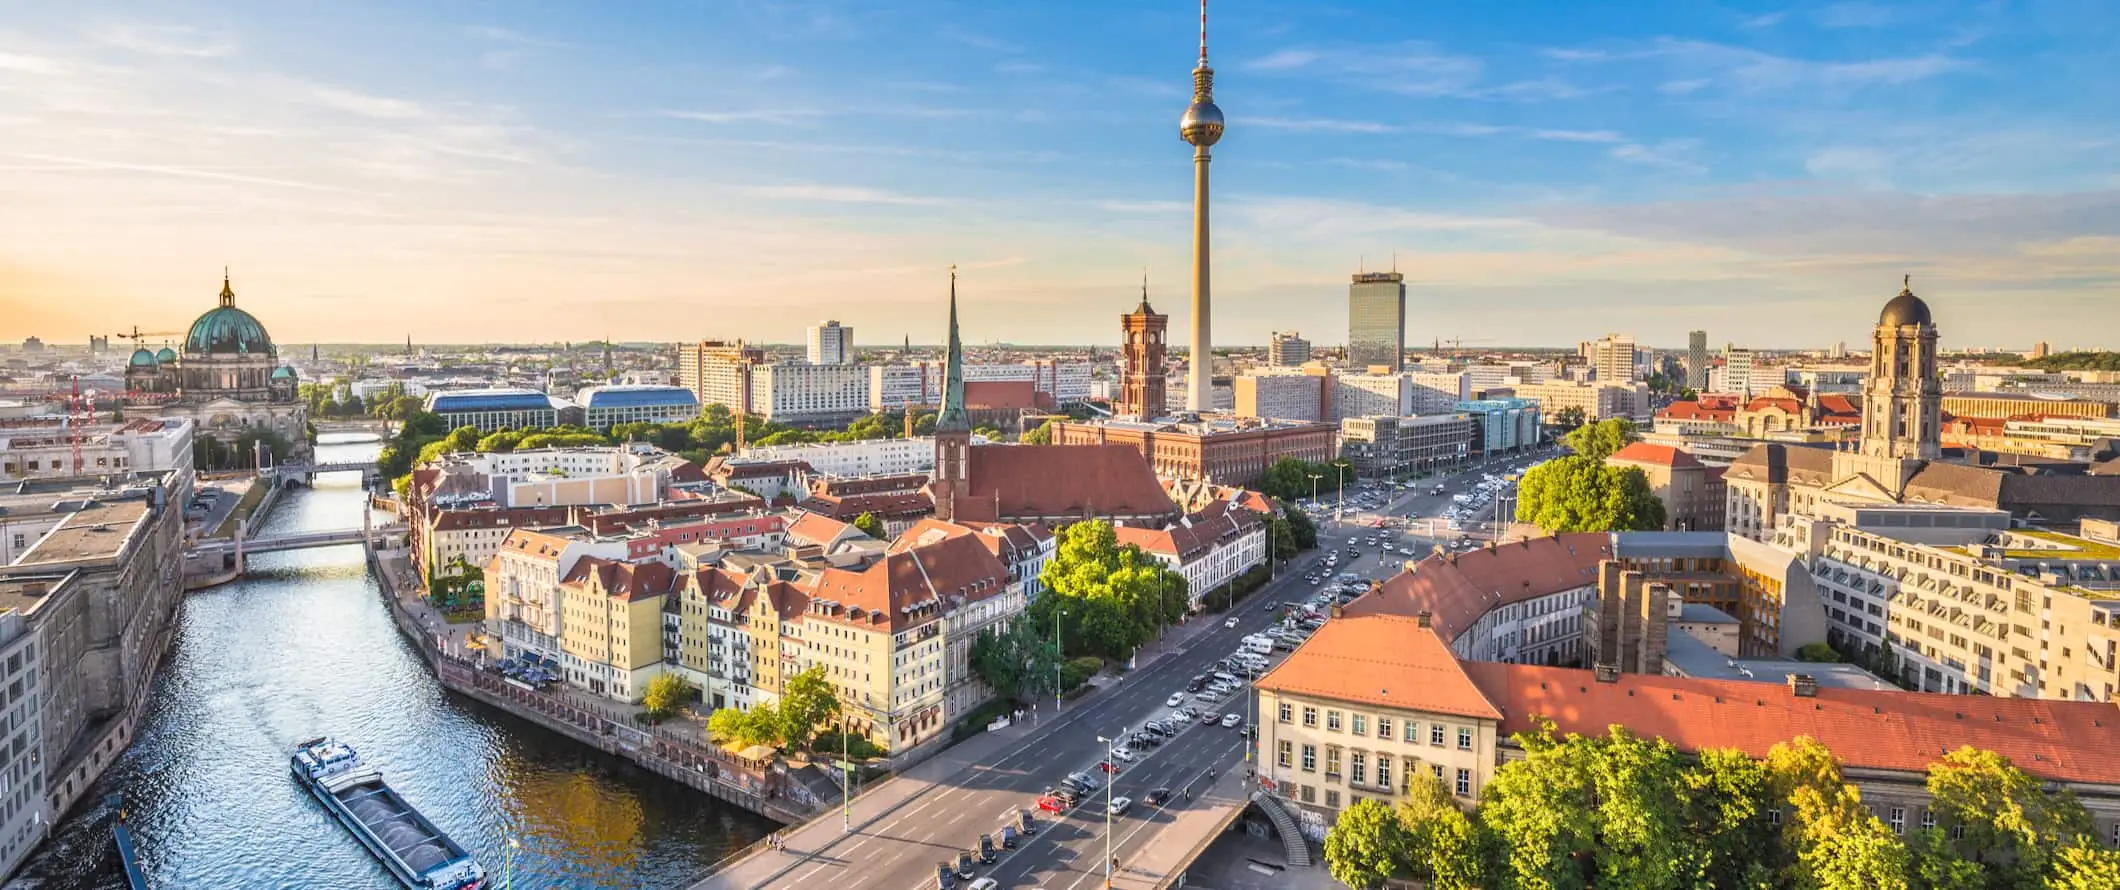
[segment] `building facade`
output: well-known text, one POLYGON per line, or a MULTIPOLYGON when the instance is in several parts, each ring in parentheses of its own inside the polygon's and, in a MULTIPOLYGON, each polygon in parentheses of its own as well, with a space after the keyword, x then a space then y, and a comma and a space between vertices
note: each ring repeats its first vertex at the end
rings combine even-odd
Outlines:
POLYGON ((1687 376, 1687 387, 1700 392, 1708 389, 1709 370, 1707 338, 1706 331, 1689 331, 1686 368, 1687 376))
POLYGON ((762 348, 747 345, 742 341, 699 341, 681 347, 678 357, 678 373, 680 385, 692 390, 700 406, 720 405, 732 412, 751 413, 751 370, 767 361, 762 348))
POLYGON ((1311 361, 1311 344, 1297 332, 1276 332, 1270 335, 1268 347, 1268 365, 1280 367, 1298 367, 1311 361))
POLYGON ((1592 343, 1589 358, 1595 380, 1607 383, 1631 384, 1640 378, 1636 371, 1636 342, 1632 336, 1614 333, 1592 343))
POLYGON ((1461 402, 1454 406, 1455 411, 1469 416, 1473 422, 1471 452, 1481 456, 1515 452, 1538 445, 1543 441, 1542 418, 1550 411, 1537 400, 1522 398, 1493 398, 1461 402))
POLYGON ((1234 398, 1234 412, 1238 417, 1313 422, 1323 419, 1326 387, 1331 384, 1332 378, 1324 375, 1293 373, 1242 375, 1232 379, 1234 398))
POLYGON ((1111 421, 1054 423, 1053 443, 1057 445, 1124 445, 1142 453, 1158 476, 1192 480, 1208 479, 1218 484, 1245 486, 1255 484, 1273 462, 1285 457, 1315 462, 1331 461, 1337 454, 1335 425, 1324 423, 1250 421, 1208 421, 1156 424, 1111 421))
POLYGON ((297 452, 307 451, 307 404, 298 395, 299 377, 290 365, 282 364, 268 332, 254 316, 236 306, 231 284, 225 275, 217 306, 198 317, 187 332, 181 354, 166 346, 155 353, 141 347, 132 354, 124 375, 124 402, 139 412, 151 412, 155 416, 192 421, 195 435, 229 442, 251 431, 271 431, 297 452))
POLYGON ((810 364, 853 364, 857 358, 853 342, 853 327, 843 326, 836 320, 826 320, 807 329, 807 359, 810 364))
POLYGON ((1243 573, 1267 562, 1267 524, 1256 512, 1218 500, 1201 511, 1182 517, 1177 523, 1160 530, 1122 526, 1114 529, 1119 545, 1133 545, 1167 564, 1187 580, 1191 610, 1198 613, 1203 607, 1203 599, 1216 588, 1229 583, 1243 573))
POLYGON ((1403 275, 1394 271, 1382 273, 1360 273, 1353 276, 1348 295, 1349 329, 1346 366, 1355 372, 1379 366, 1394 374, 1403 368, 1405 349, 1405 288, 1403 275))
POLYGON ((508 429, 549 428, 560 424, 563 403, 544 393, 525 388, 491 388, 485 389, 438 391, 428 394, 425 410, 440 416, 451 429, 469 425, 486 434, 508 429))
POLYGON ((1554 380, 1546 383, 1520 385, 1513 388, 1517 398, 1534 400, 1539 403, 1542 414, 1550 418, 1571 407, 1582 412, 1587 423, 1608 419, 1623 419, 1645 428, 1653 423, 1653 405, 1646 383, 1621 384, 1554 380))
POLYGON ((1117 414, 1145 419, 1164 416, 1168 408, 1166 400, 1167 377, 1166 340, 1168 317, 1155 312, 1148 302, 1145 286, 1141 300, 1134 311, 1121 317, 1123 341, 1123 371, 1118 398, 1114 406, 1117 414))
POLYGON ((1734 393, 1746 398, 1750 397, 1761 388, 1761 381, 1755 380, 1754 367, 1754 354, 1750 349, 1727 345, 1724 351, 1723 382, 1718 391, 1734 393))
POLYGON ((575 400, 583 412, 583 423, 591 429, 608 430, 614 425, 629 423, 688 423, 700 415, 700 403, 692 390, 677 386, 636 384, 587 387, 577 393, 575 400))
POLYGON ((0 424, 0 483, 61 479, 81 476, 173 471, 189 476, 194 467, 193 422, 183 418, 127 420, 73 428, 63 421, 18 421, 0 424), (78 446, 81 465, 75 467, 72 456, 78 446))
POLYGON ((1726 510, 1726 495, 1722 468, 1708 466, 1692 455, 1674 447, 1634 441, 1606 458, 1607 465, 1631 467, 1641 470, 1647 478, 1651 490, 1664 505, 1666 515, 1664 531, 1718 531, 1723 527, 1726 510))
POLYGON ((1352 464, 1357 475, 1363 478, 1387 478, 1413 473, 1426 473, 1461 464, 1472 456, 1477 421, 1471 413, 1446 413, 1401 417, 1349 418, 1341 422, 1341 456, 1352 464))

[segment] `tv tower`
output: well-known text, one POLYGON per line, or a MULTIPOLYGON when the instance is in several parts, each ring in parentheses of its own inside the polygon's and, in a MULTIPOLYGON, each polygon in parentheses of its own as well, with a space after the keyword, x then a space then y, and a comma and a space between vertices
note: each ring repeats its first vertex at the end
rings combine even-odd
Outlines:
POLYGON ((1194 148, 1195 196, 1193 223, 1193 259, 1192 318, 1187 408, 1199 413, 1212 409, 1211 377, 1212 363, 1211 330, 1209 209, 1211 148, 1224 132, 1224 116, 1213 100, 1213 72, 1207 56, 1207 2, 1202 0, 1199 58, 1193 73, 1194 97, 1180 121, 1181 137, 1194 148))

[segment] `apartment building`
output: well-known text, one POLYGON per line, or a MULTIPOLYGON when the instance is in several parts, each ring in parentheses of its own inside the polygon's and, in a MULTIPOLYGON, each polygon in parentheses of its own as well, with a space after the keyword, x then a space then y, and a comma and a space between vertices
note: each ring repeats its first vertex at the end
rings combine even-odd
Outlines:
POLYGON ((706 481, 706 474, 699 466, 674 454, 641 443, 620 446, 548 448, 501 452, 452 452, 418 467, 414 480, 422 504, 447 507, 487 505, 506 507, 614 505, 639 506, 664 501, 672 485, 706 481))
POLYGON ((1308 642, 1256 683, 1262 709, 1260 786, 1297 807, 1308 823, 1321 828, 1359 799, 1397 803, 1415 776, 1434 776, 1465 806, 1473 806, 1498 767, 1525 755, 1509 738, 1549 720, 1555 733, 1601 736, 1618 724, 1640 736, 1666 739, 1685 754, 1726 747, 1763 759, 1774 744, 1807 735, 1830 748, 1867 806, 1897 834, 1936 824, 1926 789, 1926 767, 1947 748, 1962 745, 2012 754, 2017 766, 2047 785, 2069 789, 2092 812, 2096 836, 2120 841, 2120 762, 2108 755, 2120 742, 2120 725, 2109 702, 2064 702, 1826 687, 1801 674, 1782 684, 1467 661, 1455 656, 1417 616, 1351 616, 1327 622, 1308 642))
POLYGON ((1809 555, 1812 576, 1826 599, 1831 641, 1844 651, 1891 655, 1883 664, 1901 684, 1925 691, 2112 703, 2120 688, 2120 547, 2076 534, 2012 527, 2007 511, 1934 505, 1834 505, 1820 509, 1818 517, 1788 522, 1776 543, 1809 555))
POLYGON ((1613 557, 1612 536, 1606 533, 1573 533, 1509 543, 1458 554, 1441 552, 1407 564, 1407 570, 1346 606, 1347 616, 1385 614, 1412 617, 1425 615, 1435 634, 1459 659, 1544 664, 1576 664, 1584 661, 1580 608, 1597 595, 1597 566, 1613 557))
POLYGON ((577 560, 558 585, 558 639, 561 652, 561 675, 568 683, 596 694, 631 703, 640 702, 649 681, 664 670, 663 617, 665 601, 679 590, 678 574, 667 565, 654 561, 632 562, 589 556, 577 560))
POLYGON ((574 576, 576 565, 586 557, 615 562, 626 559, 626 541, 615 537, 600 538, 577 526, 565 526, 539 529, 510 528, 485 568, 485 620, 487 633, 500 639, 501 657, 559 661, 566 656, 561 637, 564 599, 561 584, 574 576))
POLYGON ((49 808, 44 787, 45 772, 40 761, 41 691, 38 679, 43 673, 35 634, 20 610, 10 609, 0 613, 0 876, 11 875, 48 832, 55 815, 49 808))
POLYGON ((1288 373, 1241 375, 1232 379, 1235 413, 1238 417, 1313 422, 1322 419, 1327 410, 1325 391, 1332 385, 1332 377, 1320 374, 1288 373))
POLYGON ((853 328, 834 320, 826 320, 807 329, 807 361, 811 364, 854 364, 856 357, 853 328))
POLYGON ((691 390, 701 406, 720 405, 733 412, 752 413, 751 369, 766 363, 766 355, 762 348, 747 345, 741 341, 700 341, 680 348, 678 359, 679 384, 691 390))
POLYGON ((2026 417, 2106 419, 2114 416, 2115 405, 2108 401, 2058 394, 2031 392, 1945 392, 1941 398, 1942 413, 1955 417, 2006 418, 2026 417))
POLYGON ((1648 426, 1653 420, 1653 405, 1645 383, 1588 383, 1558 380, 1545 383, 1517 385, 1514 389, 1515 397, 1537 401, 1544 416, 1552 417, 1569 408, 1579 409, 1588 422, 1615 418, 1629 420, 1640 426, 1648 426))
MULTIPOLYGON (((965 383, 1031 383, 1033 392, 1046 396, 1055 406, 1079 403, 1090 399, 1094 368, 1090 362, 1032 360, 1018 363, 968 363, 963 365, 965 383)), ((907 406, 934 406, 942 403, 945 362, 923 361, 866 365, 869 378, 869 408, 873 411, 899 410, 907 406)))
MULTIPOLYGON (((1218 484, 1254 485, 1274 461, 1287 457, 1316 462, 1330 461, 1337 455, 1334 424, 1249 419, 1159 423, 1120 421, 1054 423, 1054 445, 1128 445, 1146 457, 1157 476, 1185 479, 1210 479, 1218 484)), ((984 448, 973 450, 975 462, 984 454, 1007 454, 1009 449, 984 448)), ((1107 497, 1097 502, 1100 508, 1119 499, 1107 497)))
POLYGON ((1270 334, 1268 349, 1268 364, 1280 367, 1298 367, 1311 361, 1311 342, 1301 337, 1300 332, 1277 332, 1270 334))
POLYGON ((1610 334, 1604 338, 1591 343, 1588 357, 1596 380, 1605 383, 1630 384, 1641 378, 1637 371, 1637 347, 1634 339, 1631 335, 1610 334))
POLYGON ((800 462, 813 474, 842 477, 890 476, 927 473, 934 469, 935 443, 932 436, 922 437, 864 440, 850 442, 797 444, 747 448, 733 463, 767 463, 800 462))
POLYGON ((1267 525, 1258 513, 1223 501, 1215 501, 1202 510, 1182 517, 1176 524, 1161 530, 1120 526, 1113 529, 1120 545, 1132 545, 1166 563, 1187 580, 1192 611, 1198 612, 1207 593, 1267 561, 1267 525))
POLYGON ((755 365, 749 368, 749 403, 743 410, 773 422, 795 424, 838 422, 850 420, 870 412, 869 375, 865 367, 857 365, 818 365, 791 363, 755 365))
POLYGON ((1712 387, 1718 391, 1733 393, 1748 398, 1771 381, 1755 379, 1755 355, 1750 349, 1726 345, 1719 385, 1712 387))
POLYGON ((1472 454, 1483 456, 1516 452, 1543 442, 1542 417, 1550 416, 1551 410, 1535 399, 1523 398, 1490 398, 1457 403, 1452 410, 1469 416, 1473 421, 1473 434, 1470 448, 1472 454))

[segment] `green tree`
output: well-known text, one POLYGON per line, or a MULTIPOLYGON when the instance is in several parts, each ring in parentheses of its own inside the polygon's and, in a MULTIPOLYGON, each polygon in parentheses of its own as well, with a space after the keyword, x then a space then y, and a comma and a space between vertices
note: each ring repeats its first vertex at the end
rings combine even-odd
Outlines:
POLYGON ((1047 420, 1034 429, 1024 434, 1020 440, 1022 444, 1045 445, 1052 444, 1055 420, 1047 420))
POLYGON ((1404 833, 1406 853, 1400 861, 1406 875, 1429 884, 1433 890, 1468 890, 1484 885, 1487 868, 1478 827, 1458 805, 1439 777, 1418 772, 1406 778, 1406 791, 1394 813, 1404 833))
POLYGON ((780 734, 790 748, 804 747, 819 730, 838 718, 842 711, 840 702, 821 664, 800 672, 785 683, 779 708, 780 734))
POLYGON ((501 430, 480 439, 474 449, 480 452, 501 453, 511 452, 515 450, 524 437, 524 432, 510 430, 501 430))
POLYGON ((1405 832, 1389 806, 1373 798, 1366 798, 1341 811, 1324 839, 1324 860, 1332 877, 1348 887, 1363 890, 1380 886, 1387 880, 1402 875, 1409 852, 1405 832))
POLYGON ((1773 868, 1759 853, 1773 846, 1776 837, 1768 812, 1767 773, 1762 763, 1735 749, 1710 749, 1700 752, 1694 765, 1684 774, 1683 815, 1687 835, 1693 839, 1696 862, 1703 885, 1730 890, 1769 890, 1773 885, 1773 868))
POLYGON ((1939 824, 1962 834, 1950 845, 1960 857, 1977 863, 1988 873, 1992 886, 2035 887, 2059 848, 2093 831, 2091 816, 2065 788, 2049 794, 2042 789, 2041 783, 1998 753, 1961 746, 1930 765, 1927 786, 1939 824))
POLYGON ((1282 515, 1272 515, 1267 519, 1268 537, 1272 547, 1272 558, 1279 560, 1287 560, 1293 558, 1298 552, 1293 531, 1287 518, 1282 515))
POLYGON ((1518 518, 1533 523, 1549 533, 1646 530, 1661 530, 1666 518, 1662 502, 1655 497, 1643 472, 1638 467, 1612 467, 1587 456, 1571 455, 1540 463, 1526 472, 1518 485, 1518 518))
POLYGON ((1829 645, 1822 642, 1813 642, 1800 647, 1797 653, 1797 660, 1815 663, 1836 663, 1842 661, 1841 655, 1829 645))
POLYGON ((889 535, 884 523, 870 512, 863 512, 856 517, 852 523, 855 527, 873 538, 880 540, 889 540, 889 535))
POLYGON ((1055 680, 1059 654, 1049 636, 1041 634, 1032 621, 1020 617, 998 630, 991 628, 982 631, 973 644, 970 654, 972 670, 1000 697, 1022 702, 1041 691, 1049 691, 1055 680))
POLYGON ((1547 723, 1534 732, 1515 734, 1514 739, 1526 753, 1526 758, 1496 772, 1484 791, 1480 812, 1483 827, 1492 832, 1502 852, 1497 860, 1498 874, 1506 886, 1560 890, 1583 890, 1589 886, 1589 867, 1597 847, 1597 826, 1592 817, 1595 786, 1588 761, 1593 750, 1579 737, 1555 741, 1547 723))
POLYGON ((709 717, 708 728, 713 737, 739 748, 747 748, 759 745, 779 746, 784 740, 783 723, 777 708, 769 704, 761 703, 748 710, 729 708, 718 709, 709 717))
POLYGON ((1908 877, 1915 890, 1985 890, 1987 883, 1985 874, 1980 864, 1960 858, 1953 849, 1947 836, 1941 829, 1929 828, 1915 830, 1906 842, 1908 857, 1908 877))
POLYGON ((1559 429, 1571 431, 1582 427, 1587 420, 1585 412, 1579 407, 1570 406, 1562 408, 1551 415, 1550 423, 1559 429))
POLYGON ((1286 523, 1296 547, 1300 550, 1315 549, 1318 545, 1318 532, 1316 524, 1304 513, 1291 504, 1286 504, 1282 507, 1281 516, 1286 523))
POLYGON ((1781 862, 1784 884, 1794 890, 1908 890, 1908 851, 1893 832, 1861 806, 1859 792, 1844 782, 1837 757, 1814 739, 1802 735, 1795 740, 1775 744, 1765 761, 1772 799, 1790 812, 1782 827, 1781 862))
POLYGON ((671 673, 661 673, 651 679, 643 695, 643 705, 650 717, 658 720, 665 719, 675 714, 691 696, 692 690, 681 678, 671 673))
POLYGON ((1632 888, 1636 890, 1678 890, 1699 885, 1698 849, 1685 824, 1681 802, 1687 789, 1681 757, 1674 745, 1662 740, 1645 740, 1615 724, 1606 739, 1579 742, 1590 749, 1583 759, 1588 768, 1594 803, 1593 817, 1597 828, 1597 869, 1604 879, 1597 884, 1602 888, 1632 888))
POLYGON ((1183 619, 1191 603, 1186 579, 1134 546, 1119 546, 1110 523, 1092 520, 1071 524, 1061 534, 1056 556, 1041 573, 1041 581, 1049 592, 1032 605, 1032 619, 1037 627, 1053 627, 1054 610, 1064 611, 1070 652, 1084 652, 1122 660, 1168 625, 1183 619))
POLYGON ((1578 455, 1601 461, 1633 442, 1638 441, 1640 437, 1629 420, 1613 418, 1578 427, 1563 437, 1564 443, 1578 455))
POLYGON ((2045 890, 2109 890, 2120 886, 2120 851, 2102 848, 2089 838, 2079 838, 2057 851, 2051 872, 2044 883, 2045 890))

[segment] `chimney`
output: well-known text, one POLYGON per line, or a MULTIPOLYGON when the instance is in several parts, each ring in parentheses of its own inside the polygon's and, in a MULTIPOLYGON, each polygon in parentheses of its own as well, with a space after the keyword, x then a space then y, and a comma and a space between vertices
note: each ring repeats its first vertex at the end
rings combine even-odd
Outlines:
POLYGON ((1788 682, 1793 694, 1800 698, 1815 698, 1818 690, 1816 679, 1810 674, 1791 674, 1788 678, 1788 682))
POLYGON ((1343 617, 1343 607, 1336 599, 1329 609, 1329 618, 1336 619, 1343 617))
POLYGON ((1620 671, 1618 665, 1606 662, 1596 664, 1594 668, 1595 680, 1602 683, 1616 683, 1619 677, 1620 671))
POLYGON ((1432 612, 1424 610, 1418 613, 1416 617, 1418 626, 1424 628, 1433 628, 1432 612))

